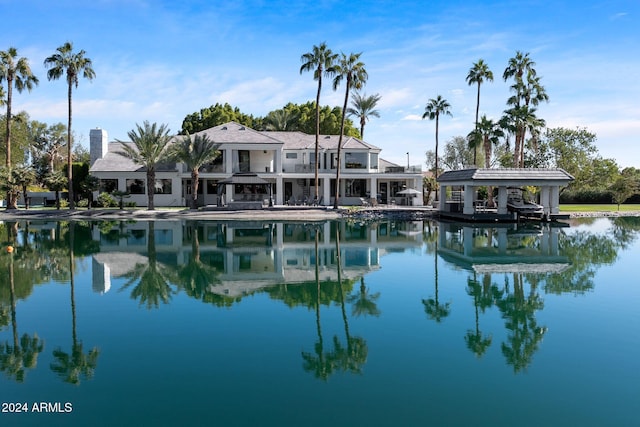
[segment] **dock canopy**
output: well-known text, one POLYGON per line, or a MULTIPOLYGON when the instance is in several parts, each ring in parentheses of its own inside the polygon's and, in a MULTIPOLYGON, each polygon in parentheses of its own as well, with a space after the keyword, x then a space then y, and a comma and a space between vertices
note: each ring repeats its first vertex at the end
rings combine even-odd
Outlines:
POLYGON ((543 216, 547 218, 559 214, 559 196, 560 188, 569 184, 574 178, 563 169, 531 168, 507 168, 503 169, 481 168, 446 171, 437 178, 443 200, 440 201, 439 208, 441 214, 459 212, 457 207, 462 206, 462 215, 470 219, 476 214, 478 206, 485 206, 482 200, 477 200, 476 188, 485 186, 490 188, 489 201, 493 202, 491 188, 498 188, 497 216, 507 215, 508 189, 530 186, 539 187, 539 203, 543 209, 543 216), (447 201, 446 187, 462 187, 462 191, 452 192, 452 199, 447 201))
POLYGON ((236 184, 259 185, 269 185, 271 183, 261 178, 254 173, 236 173, 229 178, 219 181, 218 180, 218 184, 236 184))

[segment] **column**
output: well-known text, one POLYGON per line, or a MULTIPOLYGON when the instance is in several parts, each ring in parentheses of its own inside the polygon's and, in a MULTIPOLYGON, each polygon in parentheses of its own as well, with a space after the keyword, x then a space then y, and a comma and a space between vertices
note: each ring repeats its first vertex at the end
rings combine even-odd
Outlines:
POLYGON ((473 204, 474 200, 474 187, 470 185, 465 185, 464 188, 464 204, 463 213, 469 215, 473 214, 474 212, 474 208, 473 204))
POLYGON ((542 188, 541 186, 540 199, 540 203, 543 207, 543 211, 545 216, 548 216, 550 212, 550 188, 547 186, 543 186, 542 188))
POLYGON ((550 189, 550 213, 553 214, 558 214, 559 212, 559 186, 555 185, 557 186, 552 186, 550 189))
POLYGON ((507 188, 503 186, 500 186, 498 190, 498 206, 497 213, 500 214, 506 214, 508 213, 507 204, 507 188))
POLYGON ((277 177, 276 180, 276 189, 277 191, 275 195, 275 204, 278 205, 283 205, 284 203, 284 187, 283 178, 281 177, 277 177))
POLYGON ((332 181, 328 178, 322 178, 322 189, 323 205, 327 206, 331 204, 330 189, 330 181, 332 181))
POLYGON ((444 184, 440 184, 439 187, 439 196, 438 194, 439 202, 439 206, 438 206, 440 211, 445 211, 446 199, 446 187, 444 184))

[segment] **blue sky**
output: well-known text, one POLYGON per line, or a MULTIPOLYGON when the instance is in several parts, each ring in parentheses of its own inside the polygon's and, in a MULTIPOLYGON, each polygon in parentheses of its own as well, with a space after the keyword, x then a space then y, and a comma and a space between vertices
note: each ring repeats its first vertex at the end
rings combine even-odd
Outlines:
MULTIPOLYGON (((28 59, 41 84, 32 91, 14 96, 14 111, 26 110, 33 119, 49 123, 66 122, 66 82, 47 80, 43 60, 68 40, 91 57, 97 77, 91 82, 82 79, 74 95, 73 129, 86 146, 90 128, 106 128, 110 139, 127 140, 127 132, 145 120, 166 124, 177 133, 185 116, 217 102, 227 102, 248 114, 263 115, 290 102, 303 103, 314 99, 317 86, 310 73, 300 74, 300 56, 323 41, 335 52, 361 52, 370 78, 363 92, 381 94, 380 118, 372 118, 365 128, 365 140, 383 149, 382 158, 405 165, 408 151, 411 164, 424 164, 425 151, 434 148, 435 123, 421 118, 428 99, 441 95, 451 103, 453 116, 440 120, 440 142, 468 133, 473 127, 477 89, 464 80, 473 63, 482 57, 495 74, 494 82, 482 85, 480 112, 495 120, 501 116, 510 90, 501 77, 509 59, 519 50, 530 54, 551 100, 537 111, 550 127, 585 128, 596 134, 600 155, 616 159, 620 166, 640 166, 640 4, 637 0, 615 1, 438 1, 287 1, 247 0, 243 1, 65 0, 0 0, 3 27, 0 36, 0 51, 13 46, 28 59)), ((343 89, 333 92, 327 81, 321 96, 321 105, 342 105, 343 89)))

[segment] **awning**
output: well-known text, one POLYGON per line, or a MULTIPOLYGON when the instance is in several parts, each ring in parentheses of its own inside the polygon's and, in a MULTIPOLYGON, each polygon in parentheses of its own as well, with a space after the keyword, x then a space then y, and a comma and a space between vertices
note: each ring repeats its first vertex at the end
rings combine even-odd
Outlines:
POLYGON ((217 184, 239 184, 262 185, 269 185, 269 182, 259 177, 254 173, 237 173, 226 179, 217 182, 217 184))

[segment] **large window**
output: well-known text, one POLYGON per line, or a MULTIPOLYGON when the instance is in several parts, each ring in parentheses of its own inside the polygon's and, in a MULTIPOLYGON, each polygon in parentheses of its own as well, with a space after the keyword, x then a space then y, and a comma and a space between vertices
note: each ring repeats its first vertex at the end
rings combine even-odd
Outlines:
POLYGON ((102 192, 107 193, 111 193, 117 190, 118 188, 118 180, 116 179, 102 179, 100 180, 100 184, 99 191, 102 192))
POLYGON ((155 191, 154 189, 155 194, 171 194, 172 192, 172 180, 170 179, 156 179, 155 182, 155 191))
POLYGON ((356 179, 352 180, 347 180, 346 182, 345 195, 348 197, 366 197, 366 180, 362 179, 356 179))
POLYGON ((297 159, 297 153, 293 152, 289 152, 285 154, 286 159, 297 159))
POLYGON ((126 181, 126 185, 127 191, 129 194, 145 194, 145 181, 141 179, 127 179, 126 181))
POLYGON ((367 159, 368 153, 346 153, 345 158, 345 168, 350 169, 366 169, 367 165, 367 159))

